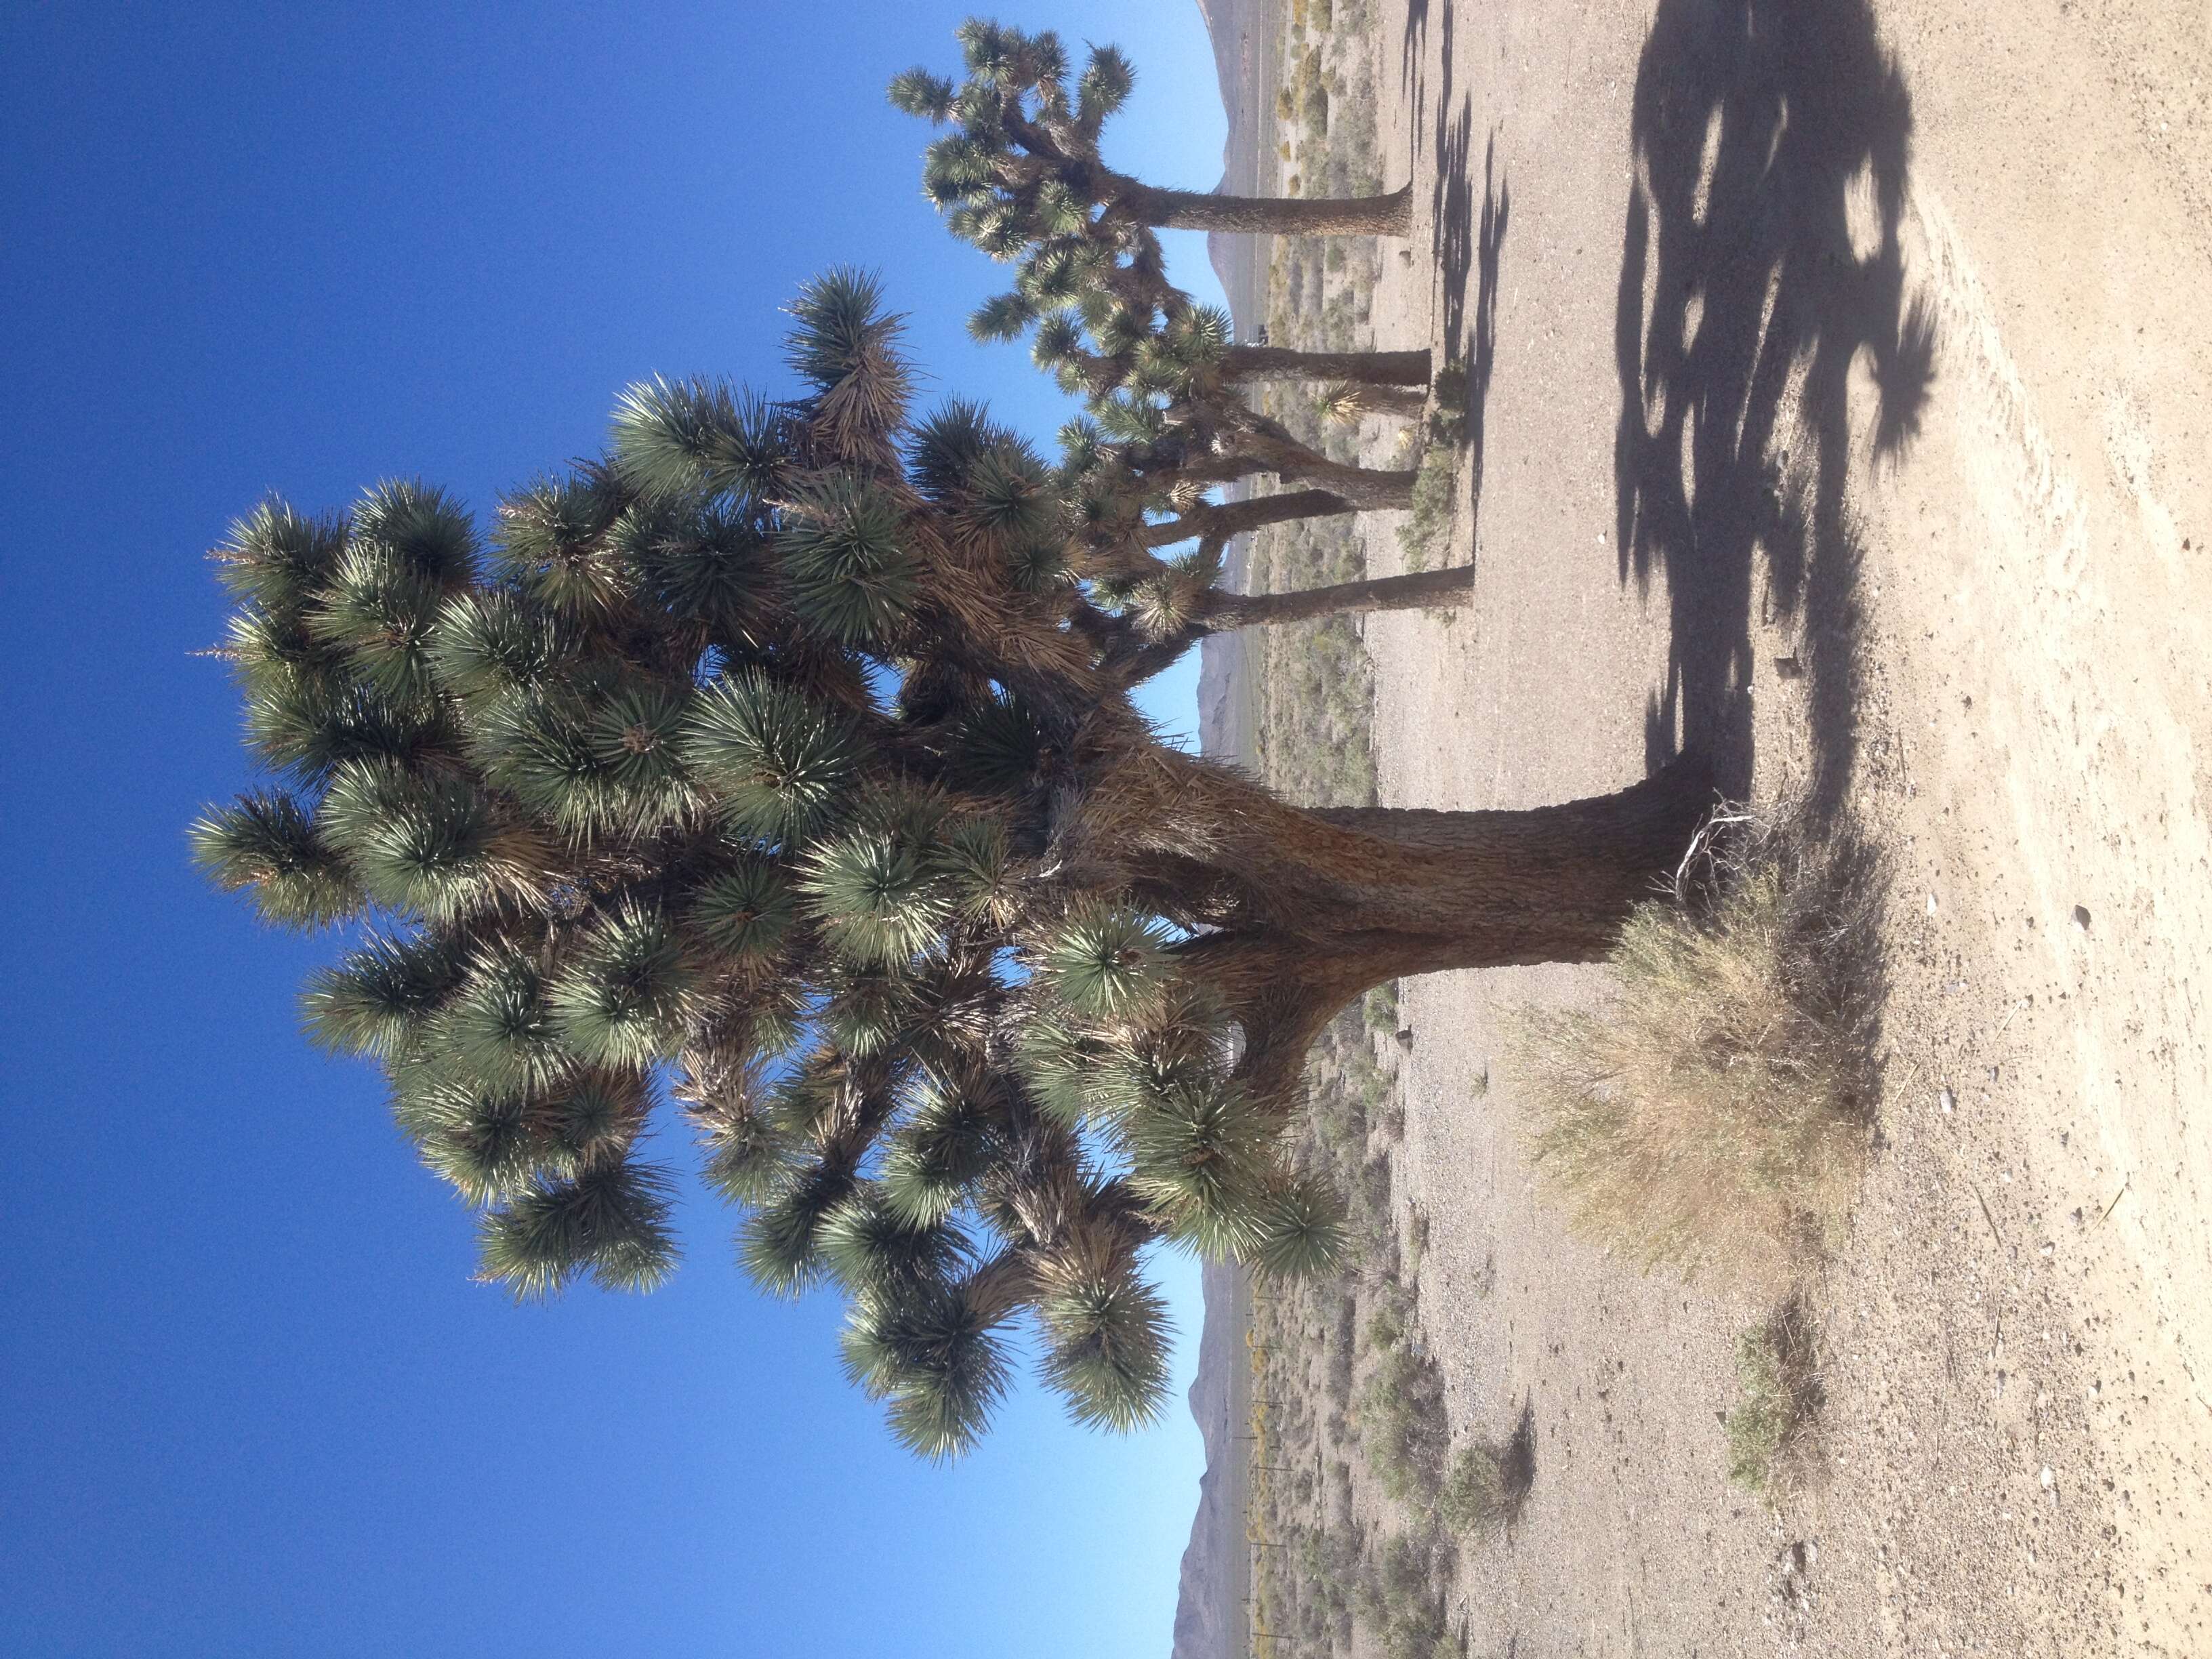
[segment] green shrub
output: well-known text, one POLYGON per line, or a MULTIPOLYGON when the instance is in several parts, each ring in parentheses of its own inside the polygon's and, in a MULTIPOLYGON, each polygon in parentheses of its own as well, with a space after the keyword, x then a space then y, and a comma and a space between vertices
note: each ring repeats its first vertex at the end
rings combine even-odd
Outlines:
POLYGON ((1413 487, 1411 516, 1398 532, 1407 568, 1414 572, 1428 568, 1432 558, 1441 553, 1453 520, 1457 492, 1457 453, 1449 446, 1433 443, 1424 452, 1413 487))
POLYGON ((1391 981, 1369 990, 1363 1000, 1362 1010, 1364 1024, 1369 1030, 1385 1036, 1393 1036, 1399 1028, 1398 1010, 1398 989, 1396 981, 1391 981))
POLYGON ((1781 1492, 1795 1485, 1809 1457, 1812 1426, 1821 1397, 1813 1328, 1801 1305, 1793 1301, 1765 1326, 1741 1333, 1735 1345, 1740 1401, 1723 1420, 1730 1481, 1749 1491, 1781 1492))
POLYGON ((1448 1534, 1478 1538, 1503 1529, 1516 1510, 1519 1494, 1509 1475, 1508 1452, 1483 1443, 1464 1447, 1453 1461, 1437 1502, 1438 1518, 1448 1534))
POLYGON ((1432 1359, 1399 1345, 1379 1355, 1360 1394, 1357 1417, 1362 1448, 1381 1487, 1392 1498, 1426 1504, 1436 1501, 1443 1479, 1443 1458, 1449 1434, 1440 1372, 1432 1359))
POLYGON ((1360 1623, 1374 1633, 1385 1659, 1440 1659, 1460 1653, 1458 1643, 1450 1636, 1442 1584, 1447 1577, 1430 1539, 1401 1534, 1389 1539, 1362 1577, 1353 1595, 1353 1612, 1360 1623))

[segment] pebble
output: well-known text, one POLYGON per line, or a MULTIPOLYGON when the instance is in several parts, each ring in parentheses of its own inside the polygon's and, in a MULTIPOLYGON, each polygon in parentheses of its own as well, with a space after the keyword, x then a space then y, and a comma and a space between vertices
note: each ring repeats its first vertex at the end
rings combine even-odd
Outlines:
POLYGON ((1946 1086, 1939 1090, 1938 1101, 1941 1110, 1948 1115, 1955 1109, 1956 1099, 1954 1093, 1949 1087, 1946 1086))
POLYGON ((2090 913, 2086 907, 2078 904, 2073 908, 2072 919, 2074 925, 2079 929, 2086 933, 2089 929, 2091 923, 2090 913))

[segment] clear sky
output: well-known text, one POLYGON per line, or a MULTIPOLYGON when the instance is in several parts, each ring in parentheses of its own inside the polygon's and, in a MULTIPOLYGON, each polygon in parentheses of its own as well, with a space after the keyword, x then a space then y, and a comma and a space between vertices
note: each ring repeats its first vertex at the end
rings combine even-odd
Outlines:
MULTIPOLYGON (((218 638, 224 605, 199 555, 265 490, 331 509, 380 477, 422 475, 487 507, 499 489, 599 446, 617 390, 641 375, 711 372, 779 386, 777 310, 804 276, 837 261, 879 267, 940 390, 980 394, 1041 436, 1063 415, 1019 348, 970 345, 960 325, 995 272, 945 234, 917 191, 922 127, 884 104, 884 82, 915 61, 951 70, 961 6, 934 0, 632 0, 632 3, 76 3, 0 9, 0 372, 7 428, 0 459, 5 1013, 0 1022, 0 1647, 20 1655, 1145 1656, 1164 1652, 1201 1455, 1187 1415, 1133 1440, 1090 1435, 1025 1391, 985 1450, 951 1469, 912 1462, 837 1373, 832 1301, 764 1302, 730 1264, 730 1216, 692 1194, 684 1271, 650 1298, 582 1291, 532 1310, 472 1284, 470 1220, 400 1144, 369 1068, 319 1059, 296 1035, 295 988, 328 946, 263 933, 190 872, 183 830, 198 806, 249 781, 224 671, 189 653, 218 638)), ((1129 48, 1141 79, 1112 153, 1161 181, 1207 188, 1219 174, 1223 115, 1195 0, 1024 0, 1000 15, 1129 48)), ((1185 1362, 1195 1343, 1195 1272, 1177 1271, 1185 1362)), ((1184 283, 1215 292, 1200 247, 1179 246, 1184 283)), ((1164 712, 1194 718, 1188 675, 1164 712)))

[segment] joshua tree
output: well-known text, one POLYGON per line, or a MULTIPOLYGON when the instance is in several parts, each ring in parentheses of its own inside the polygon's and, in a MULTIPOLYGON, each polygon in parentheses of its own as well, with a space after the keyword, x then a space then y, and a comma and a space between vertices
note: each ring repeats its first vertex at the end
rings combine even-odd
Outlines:
POLYGON ((1299 811, 1228 769, 1158 744, 1126 696, 1143 653, 1057 571, 1059 498, 1041 464, 965 409, 912 421, 909 373, 871 280, 839 274, 805 290, 789 350, 804 395, 779 405, 704 382, 635 386, 620 402, 609 455, 507 495, 486 546, 450 496, 414 483, 377 486, 343 519, 307 519, 271 502, 242 520, 215 556, 240 604, 226 649, 244 685, 249 745, 277 777, 196 826, 198 857, 273 924, 353 928, 348 952, 309 982, 304 1017, 315 1041, 382 1064, 399 1124, 428 1164, 480 1209, 483 1277, 535 1296, 577 1279, 645 1289, 674 1264, 669 1177, 641 1155, 649 1121, 672 1098, 700 1137, 707 1181, 743 1210, 742 1260, 770 1291, 833 1282, 847 1297, 846 1363, 909 1445, 943 1456, 972 1442, 1008 1384, 1008 1326, 1034 1321, 1043 1377, 1083 1422, 1126 1427, 1156 1414, 1164 1397, 1163 1312, 1142 1258, 1159 1241, 1289 1273, 1328 1262, 1340 1248, 1331 1198, 1284 1166, 1278 1143, 1309 1041, 1332 1012, 1376 982, 1429 969, 1595 957, 1684 843, 1702 802, 1693 771, 1680 767, 1611 797, 1519 812, 1299 811))
POLYGON ((1082 74, 1075 76, 1059 38, 971 18, 958 29, 968 77, 961 85, 919 68, 896 77, 890 92, 897 107, 957 130, 930 147, 926 185, 934 201, 971 214, 975 240, 1009 252, 1037 234, 1061 234, 1087 218, 1133 226, 1294 235, 1338 234, 1407 236, 1411 229, 1411 186, 1382 196, 1334 200, 1242 198, 1155 187, 1109 167, 1099 153, 1100 131, 1133 90, 1135 72, 1125 56, 1112 46, 1092 47, 1082 74))
MULTIPOLYGON (((1279 422, 1250 409, 1214 372, 1230 346, 1231 319, 1218 307, 1190 304, 1187 295, 1163 283, 1164 313, 1138 313, 1117 302, 1091 331, 1099 337, 1094 349, 1080 316, 1063 313, 1038 319, 1031 355, 1068 392, 1085 395, 1106 444, 1083 457, 1087 464, 1102 461, 1144 472, 1156 483, 1176 479, 1215 485, 1262 474, 1326 490, 1345 501, 1342 510, 1409 507, 1414 471, 1368 469, 1334 460, 1301 441, 1279 422)), ((1019 329, 994 316, 994 301, 971 319, 971 331, 980 337, 1006 337, 1019 329)))
POLYGON ((1073 82, 1058 38, 970 20, 960 31, 969 74, 963 87, 917 69, 896 78, 890 92, 897 107, 956 128, 925 152, 924 191, 957 235, 1019 267, 1015 288, 981 308, 970 325, 981 337, 1013 338, 1032 325, 1039 328, 1039 362, 1097 392, 1148 367, 1145 353, 1202 376, 1203 390, 1289 380, 1316 380, 1380 387, 1425 387, 1432 370, 1428 349, 1323 353, 1232 343, 1224 330, 1200 362, 1188 361, 1181 341, 1158 339, 1155 315, 1176 325, 1191 308, 1188 296, 1168 282, 1155 225, 1310 232, 1315 226, 1217 222, 1221 213, 1286 216, 1361 210, 1335 228, 1349 233, 1405 234, 1405 192, 1372 201, 1396 204, 1393 225, 1376 223, 1370 204, 1231 198, 1152 191, 1107 169, 1097 151, 1100 126, 1127 96, 1133 74, 1114 47, 1093 48, 1088 70, 1073 82), (1175 218, 1148 215, 1130 204, 1171 199, 1192 206, 1175 218), (1080 347, 1087 329, 1097 356, 1086 361, 1080 347))
MULTIPOLYGON (((1237 344, 1225 313, 1195 303, 1168 279, 1158 239, 1146 221, 1114 208, 1115 179, 1097 158, 1098 130, 1128 91, 1129 66, 1113 48, 1093 49, 1089 70, 1073 80, 1058 39, 972 21, 961 30, 970 77, 962 88, 917 69, 893 82, 895 103, 959 129, 930 146, 924 187, 957 234, 1020 267, 1014 289, 986 302, 969 320, 977 338, 1009 340, 1032 334, 1034 359, 1070 392, 1086 396, 1103 430, 1070 452, 1095 545, 1119 544, 1127 556, 1119 580, 1144 580, 1144 550, 1198 538, 1203 561, 1239 530, 1311 515, 1410 506, 1415 471, 1368 469, 1333 460, 1245 404, 1240 390, 1256 382, 1301 379, 1330 381, 1338 410, 1419 413, 1431 369, 1428 352, 1313 353, 1237 344), (1206 487, 1269 473, 1291 489, 1262 501, 1209 503, 1206 487)), ((1361 585, 1336 597, 1364 606, 1426 604, 1467 586, 1471 570, 1394 590, 1361 585)), ((1220 621, 1251 611, 1217 608, 1220 621)))
POLYGON ((1181 649, 1208 633, 1354 611, 1419 608, 1454 602, 1472 588, 1474 568, 1460 567, 1270 595, 1244 595, 1220 586, 1224 550, 1233 536, 1272 524, 1352 512, 1361 504, 1400 504, 1396 481, 1413 475, 1363 473, 1347 486, 1340 475, 1353 472, 1300 447, 1316 470, 1297 474, 1328 485, 1218 502, 1206 498, 1214 485, 1263 470, 1243 440, 1207 439, 1203 411, 1179 403, 1166 408, 1137 401, 1124 393, 1093 404, 1126 436, 1117 442, 1097 422, 1079 419, 1062 428, 1060 482, 1076 535, 1070 560, 1090 580, 1093 595, 1136 626, 1162 667, 1181 649), (1197 547, 1173 558, 1160 557, 1160 550, 1195 540, 1197 547))

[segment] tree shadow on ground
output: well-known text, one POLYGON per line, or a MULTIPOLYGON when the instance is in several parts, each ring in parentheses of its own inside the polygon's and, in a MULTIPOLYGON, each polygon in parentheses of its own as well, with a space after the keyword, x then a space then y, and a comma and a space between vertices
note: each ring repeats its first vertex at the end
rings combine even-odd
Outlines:
POLYGON ((1532 1401, 1524 1398, 1524 1404, 1500 1459, 1501 1473, 1512 1519, 1517 1520, 1534 1485, 1536 1474, 1536 1439, 1532 1401))
POLYGON ((1500 266, 1511 200, 1497 158, 1495 131, 1486 140, 1483 196, 1478 213, 1473 192, 1471 160, 1473 116, 1471 94, 1462 94, 1453 106, 1453 14, 1448 7, 1442 15, 1442 76, 1435 126, 1436 169, 1432 190, 1433 255, 1441 276, 1442 335, 1444 364, 1462 367, 1464 389, 1463 414, 1471 495, 1469 545, 1480 513, 1484 470, 1485 413, 1496 359, 1496 321, 1500 266), (1471 316, 1468 289, 1471 279, 1475 286, 1471 316))
MULTIPOLYGON (((1467 288, 1474 261, 1474 214, 1470 162, 1473 115, 1471 95, 1461 94, 1455 109, 1454 15, 1449 5, 1442 14, 1440 76, 1434 120, 1435 168, 1432 186, 1432 256, 1442 279, 1445 362, 1459 362, 1463 349, 1467 288)), ((1418 133, 1423 117, 1417 111, 1413 125, 1418 133)))
POLYGON ((1838 805, 1856 752, 1858 546, 1846 505, 1852 442, 1848 389, 1854 363, 1866 353, 1877 395, 1873 458, 1900 450, 1914 434, 1932 381, 1933 325, 1923 307, 1906 308, 1899 234, 1912 115, 1902 74, 1878 42, 1868 0, 1662 0, 1641 58, 1632 118, 1634 158, 1617 303, 1616 352, 1622 402, 1616 444, 1619 578, 1647 587, 1655 569, 1665 574, 1672 628, 1667 683, 1647 708, 1647 761, 1656 769, 1681 744, 1709 754, 1723 792, 1745 799, 1752 779, 1752 622, 1796 620, 1802 641, 1776 671, 1806 682, 1814 763, 1807 803, 1822 818, 1838 805))
MULTIPOLYGON (((1424 70, 1430 0, 1408 0, 1407 16, 1401 43, 1401 96, 1415 112, 1411 130, 1417 158, 1419 151, 1421 102, 1424 93, 1424 70)), ((1447 0, 1446 16, 1450 15, 1447 0)))

